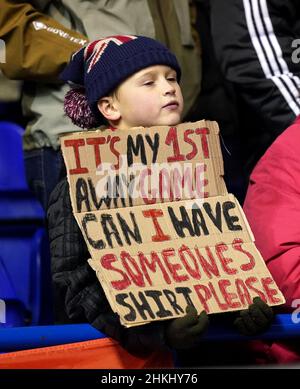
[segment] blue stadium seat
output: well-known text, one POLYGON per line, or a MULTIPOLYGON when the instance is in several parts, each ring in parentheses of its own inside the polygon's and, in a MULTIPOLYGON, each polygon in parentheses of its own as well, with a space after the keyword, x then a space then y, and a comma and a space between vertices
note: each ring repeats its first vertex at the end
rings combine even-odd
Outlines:
POLYGON ((0 282, 2 293, 0 304, 0 327, 6 327, 6 323, 14 323, 17 327, 23 324, 26 313, 24 304, 18 299, 13 286, 8 272, 3 260, 0 256, 0 282))
POLYGON ((0 132, 5 142, 0 142, 0 276, 0 299, 5 302, 6 312, 6 318, 5 323, 0 323, 0 327, 11 327, 23 325, 30 325, 51 324, 53 320, 52 310, 51 289, 50 259, 48 239, 44 223, 45 217, 42 207, 28 189, 25 177, 24 163, 22 145, 22 137, 24 130, 19 126, 13 123, 0 121, 0 132))
POLYGON ((0 190, 3 191, 11 190, 16 191, 23 190, 27 190, 27 186, 25 176, 22 147, 22 137, 24 130, 16 124, 2 121, 4 122, 0 122, 1 137, 2 139, 0 143, 0 190))
POLYGON ((28 189, 25 176, 24 162, 22 146, 22 137, 24 130, 19 125, 8 122, 0 121, 0 131, 3 141, 0 142, 0 219, 44 220, 44 214, 41 206, 32 195, 28 189))

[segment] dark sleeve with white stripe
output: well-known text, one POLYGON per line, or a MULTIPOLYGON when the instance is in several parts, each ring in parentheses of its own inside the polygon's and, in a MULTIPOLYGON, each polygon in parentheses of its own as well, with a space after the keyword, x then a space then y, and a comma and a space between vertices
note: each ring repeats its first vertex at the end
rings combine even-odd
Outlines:
POLYGON ((295 46, 291 44, 295 39, 300 38, 300 0, 211 0, 211 12, 212 32, 216 54, 226 79, 234 84, 238 93, 244 100, 259 116, 265 129, 280 134, 300 113, 300 63, 296 55, 292 56, 295 46))

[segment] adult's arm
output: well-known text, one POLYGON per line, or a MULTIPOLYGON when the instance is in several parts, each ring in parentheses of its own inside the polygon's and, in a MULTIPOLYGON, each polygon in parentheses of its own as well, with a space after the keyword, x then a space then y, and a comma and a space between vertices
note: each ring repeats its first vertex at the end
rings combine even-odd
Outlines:
POLYGON ((71 54, 80 48, 87 42, 87 38, 83 35, 73 30, 72 31, 50 17, 40 12, 27 2, 8 0, 1 0, 0 19, 0 39, 4 40, 6 56, 5 63, 0 63, 0 68, 6 77, 13 79, 29 80, 49 82, 57 82, 59 73, 68 62, 71 54))
POLYGON ((293 40, 300 36, 300 4, 298 0, 211 0, 211 17, 213 38, 216 55, 226 79, 233 83, 239 94, 262 121, 262 125, 266 130, 278 135, 293 122, 296 116, 300 114, 300 64, 293 60, 292 54, 294 49, 292 45, 293 40))

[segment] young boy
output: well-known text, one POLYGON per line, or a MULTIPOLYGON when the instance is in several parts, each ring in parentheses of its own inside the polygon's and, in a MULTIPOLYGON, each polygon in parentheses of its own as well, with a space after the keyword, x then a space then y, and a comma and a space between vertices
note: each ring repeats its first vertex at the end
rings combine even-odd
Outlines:
MULTIPOLYGON (((183 106, 183 100, 179 84, 181 73, 180 67, 175 56, 163 45, 149 38, 137 36, 114 36, 92 42, 74 54, 69 64, 62 73, 62 79, 73 83, 76 87, 67 93, 65 101, 65 112, 75 124, 83 128, 93 128, 103 124, 103 118, 108 122, 112 130, 116 127, 125 130, 137 126, 176 125, 180 123, 183 106)), ((177 319, 152 323, 127 329, 121 325, 118 317, 111 309, 95 274, 86 261, 90 256, 79 228, 72 214, 67 180, 65 178, 53 191, 50 201, 48 213, 54 287, 59 291, 59 295, 68 316, 73 321, 88 321, 95 327, 109 336, 117 340, 129 351, 140 354, 169 347, 178 350, 191 349, 199 346, 199 341, 208 324, 208 319, 204 310, 199 316, 194 307, 187 307, 187 315, 177 319)), ((272 311, 262 300, 256 300, 237 320, 236 324, 244 333, 252 335, 266 328, 271 321, 272 311)))

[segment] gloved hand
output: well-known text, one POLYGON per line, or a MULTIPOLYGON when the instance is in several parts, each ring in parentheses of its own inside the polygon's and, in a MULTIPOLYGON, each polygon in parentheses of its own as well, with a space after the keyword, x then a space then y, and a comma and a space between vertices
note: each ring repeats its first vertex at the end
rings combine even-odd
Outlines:
POLYGON ((242 335, 251 336, 262 333, 267 330, 270 326, 273 320, 274 316, 272 308, 265 303, 260 297, 255 297, 253 300, 253 304, 250 305, 248 309, 240 311, 239 317, 235 319, 234 324, 237 329, 242 335))
POLYGON ((208 327, 209 321, 208 317, 205 311, 202 311, 198 317, 196 309, 192 306, 188 306, 186 310, 186 315, 180 318, 174 319, 168 323, 165 332, 166 340, 168 345, 173 348, 178 350, 183 349, 188 349, 196 346, 199 339, 208 327))

